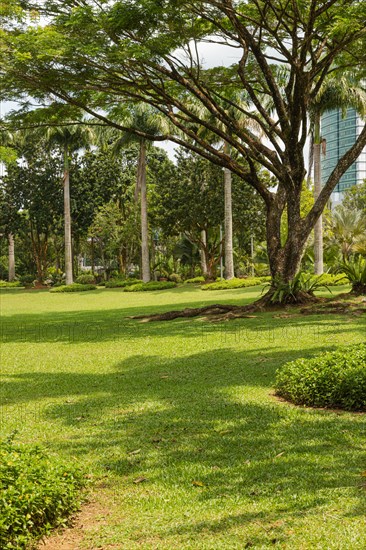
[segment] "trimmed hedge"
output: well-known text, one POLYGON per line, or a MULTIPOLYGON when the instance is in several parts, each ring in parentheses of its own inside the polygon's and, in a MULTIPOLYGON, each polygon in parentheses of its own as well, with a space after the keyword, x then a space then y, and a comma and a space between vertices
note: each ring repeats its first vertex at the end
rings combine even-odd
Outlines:
POLYGON ((236 278, 229 280, 223 280, 212 283, 202 286, 202 290, 227 290, 232 289, 245 288, 260 285, 264 283, 271 281, 271 277, 258 277, 244 278, 242 279, 236 278))
POLYGON ((328 286, 340 286, 348 284, 349 282, 346 275, 344 273, 336 274, 324 273, 324 274, 312 277, 316 279, 320 280, 323 285, 328 286))
POLYGON ((21 283, 20 281, 15 281, 11 282, 0 280, 0 288, 24 288, 21 283))
POLYGON ((176 283, 167 281, 165 282, 162 281, 158 282, 152 281, 147 283, 140 283, 125 287, 123 292, 128 292, 151 291, 155 291, 171 289, 176 287, 177 285, 176 283))
POLYGON ((184 281, 184 284, 198 284, 205 283, 205 278, 202 276, 196 276, 198 277, 191 278, 184 281))
POLYGON ((96 285, 86 284, 72 283, 74 284, 66 285, 62 285, 57 287, 53 287, 50 291, 52 293, 58 293, 75 292, 79 292, 96 290, 97 289, 96 285))
POLYGON ((366 410, 366 344, 360 344, 354 346, 344 347, 336 351, 326 353, 310 359, 303 358, 286 364, 277 371, 275 388, 278 395, 298 405, 304 405, 318 407, 324 407, 341 408, 346 410, 361 411, 366 410))
POLYGON ((119 279, 112 279, 112 280, 105 282, 105 287, 108 288, 124 288, 128 286, 134 285, 143 282, 137 279, 129 279, 125 280, 119 279))
POLYGON ((64 464, 55 457, 50 457, 38 447, 27 445, 15 445, 11 438, 6 441, 0 442, 0 549, 28 549, 31 542, 48 533, 52 528, 66 523, 66 518, 80 508, 80 490, 85 484, 85 477, 81 470, 74 466, 64 464))

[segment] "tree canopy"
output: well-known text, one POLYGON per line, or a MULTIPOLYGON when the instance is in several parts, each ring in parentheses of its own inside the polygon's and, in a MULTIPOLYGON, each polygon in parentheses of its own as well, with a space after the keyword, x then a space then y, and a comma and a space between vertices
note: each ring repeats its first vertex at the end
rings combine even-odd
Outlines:
POLYGON ((306 241, 339 179, 361 152, 366 143, 366 127, 337 164, 310 211, 303 218, 300 207, 303 181, 306 175, 304 150, 309 128, 308 112, 329 75, 337 76, 350 68, 361 77, 365 69, 364 55, 366 4, 357 0, 310 0, 285 3, 280 0, 258 0, 248 1, 130 0, 108 2, 47 0, 14 2, 12 7, 21 6, 28 19, 19 20, 19 9, 12 21, 8 16, 1 37, 2 58, 0 65, 2 88, 11 97, 28 94, 40 100, 56 99, 60 104, 67 103, 81 108, 101 121, 121 129, 126 129, 112 114, 132 101, 148 103, 168 120, 171 128, 153 136, 145 129, 129 128, 138 136, 148 139, 168 139, 188 147, 205 158, 230 170, 251 184, 265 201, 267 210, 267 238, 272 274, 291 278, 297 270, 306 241), (237 59, 232 65, 208 67, 203 63, 200 50, 203 43, 234 52, 237 59), (259 176, 258 166, 263 167, 276 178, 275 188, 267 186, 259 176), (281 243, 281 217, 286 208, 288 212, 288 238, 286 243, 281 243), (230 146, 230 155, 214 144, 212 134, 230 146), (41 17, 42 25, 35 19, 35 12, 41 17), (207 133, 197 131, 203 127, 207 133))

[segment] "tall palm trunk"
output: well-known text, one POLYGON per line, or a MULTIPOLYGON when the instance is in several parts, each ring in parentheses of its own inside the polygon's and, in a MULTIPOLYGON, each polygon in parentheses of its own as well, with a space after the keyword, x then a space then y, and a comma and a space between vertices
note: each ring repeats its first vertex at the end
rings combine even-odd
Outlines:
POLYGON ((9 233, 8 238, 8 279, 10 282, 14 281, 15 277, 15 255, 14 238, 13 234, 9 233))
MULTIPOLYGON (((224 170, 224 206, 225 218, 224 222, 225 230, 224 252, 225 260, 225 279, 233 279, 234 277, 233 245, 232 215, 232 172, 226 168, 224 170)), ((230 148, 226 141, 224 147, 224 151, 226 154, 230 154, 230 148)))
POLYGON ((148 221, 147 212, 147 198, 146 175, 146 144, 143 139, 140 144, 140 149, 138 165, 138 186, 140 190, 141 208, 141 254, 142 278, 143 282, 149 282, 151 279, 150 269, 149 246, 148 221))
POLYGON ((71 224, 70 192, 70 178, 69 153, 67 146, 64 151, 64 177, 63 181, 64 193, 64 231, 65 263, 66 285, 69 285, 73 283, 72 247, 71 224))
POLYGON ((206 256, 204 248, 206 246, 207 242, 207 235, 206 230, 202 230, 201 233, 201 239, 202 245, 200 248, 200 259, 202 275, 206 278, 207 274, 207 267, 206 256))
MULTIPOLYGON (((316 115, 314 130, 314 146, 313 144, 314 152, 314 200, 316 201, 322 189, 321 180, 321 146, 322 148, 320 129, 320 114, 316 115)), ((316 275, 320 275, 324 272, 323 259, 323 225, 322 216, 320 216, 314 227, 314 271, 316 275)))

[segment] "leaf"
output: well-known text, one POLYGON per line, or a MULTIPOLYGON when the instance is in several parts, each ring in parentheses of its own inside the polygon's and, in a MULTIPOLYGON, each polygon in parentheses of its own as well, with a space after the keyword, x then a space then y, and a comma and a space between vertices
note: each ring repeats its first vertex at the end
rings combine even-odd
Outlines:
POLYGON ((273 458, 278 458, 285 454, 285 451, 283 451, 279 453, 273 458))
POLYGON ((192 480, 192 485, 198 487, 204 487, 205 485, 202 481, 194 480, 193 482, 192 480))
POLYGON ((142 477, 139 477, 134 480, 133 481, 134 484, 139 484, 147 481, 149 480, 145 477, 141 476, 142 477))
POLYGON ((130 455, 136 455, 140 453, 141 451, 141 449, 138 449, 131 451, 127 454, 130 455))

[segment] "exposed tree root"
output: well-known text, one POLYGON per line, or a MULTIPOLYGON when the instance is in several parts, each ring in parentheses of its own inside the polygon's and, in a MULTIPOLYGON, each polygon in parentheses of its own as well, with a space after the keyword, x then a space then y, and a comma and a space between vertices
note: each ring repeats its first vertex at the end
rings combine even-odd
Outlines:
MULTIPOLYGON (((253 314, 265 311, 276 311, 287 312, 296 308, 297 313, 306 315, 323 314, 349 314, 360 315, 366 312, 366 297, 355 297, 355 293, 350 293, 339 295, 335 299, 331 298, 317 297, 313 295, 301 292, 297 295, 295 301, 285 304, 274 304, 271 300, 273 293, 270 291, 258 300, 251 304, 243 306, 223 304, 208 305, 200 308, 188 308, 181 310, 175 310, 160 314, 145 315, 141 315, 130 317, 132 319, 138 319, 142 322, 161 321, 168 321, 180 318, 187 318, 202 317, 210 319, 210 321, 217 322, 240 318, 253 318, 253 314), (299 311, 299 306, 302 306, 299 311)), ((288 312, 284 314, 288 317, 288 312)))
POLYGON ((200 316, 220 316, 231 315, 235 317, 239 317, 253 310, 253 306, 240 306, 220 304, 216 304, 197 308, 187 308, 183 310, 175 310, 160 314, 144 315, 133 316, 132 319, 139 319, 146 322, 155 321, 169 321, 178 318, 190 318, 200 316))
MULTIPOLYGON (((160 314, 144 315, 133 316, 132 319, 139 319, 143 322, 160 321, 169 321, 179 318, 208 317, 216 321, 223 321, 238 318, 249 318, 253 317, 252 313, 282 309, 284 309, 284 305, 278 304, 273 304, 271 301, 272 293, 269 292, 254 303, 244 306, 222 304, 218 304, 210 305, 199 308, 187 308, 183 310, 175 310, 160 314)), ((300 305, 316 302, 322 300, 308 294, 302 293, 296 305, 300 305)))

